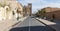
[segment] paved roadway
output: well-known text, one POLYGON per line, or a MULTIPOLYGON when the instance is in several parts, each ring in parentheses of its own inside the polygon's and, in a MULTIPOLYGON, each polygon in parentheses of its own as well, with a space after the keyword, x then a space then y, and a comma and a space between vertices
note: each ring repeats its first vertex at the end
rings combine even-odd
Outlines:
POLYGON ((45 25, 39 22, 35 19, 30 17, 29 17, 26 19, 21 23, 19 23, 10 30, 11 31, 52 31, 52 29, 45 25))

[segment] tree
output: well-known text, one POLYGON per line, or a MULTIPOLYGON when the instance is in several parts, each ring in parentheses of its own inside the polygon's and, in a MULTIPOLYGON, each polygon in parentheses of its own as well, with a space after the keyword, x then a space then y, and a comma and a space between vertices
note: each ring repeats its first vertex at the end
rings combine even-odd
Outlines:
POLYGON ((43 9, 39 10, 38 11, 36 14, 38 16, 44 17, 46 12, 44 7, 43 9))
POLYGON ((43 8, 42 10, 41 8, 41 13, 43 14, 47 13, 45 11, 45 8, 43 8))
POLYGON ((40 10, 38 10, 38 12, 40 15, 44 15, 46 12, 45 13, 45 8, 44 8, 40 10))

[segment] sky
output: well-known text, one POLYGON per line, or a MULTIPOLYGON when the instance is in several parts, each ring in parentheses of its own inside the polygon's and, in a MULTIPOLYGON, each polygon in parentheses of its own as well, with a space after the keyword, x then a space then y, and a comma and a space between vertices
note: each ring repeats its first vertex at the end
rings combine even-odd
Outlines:
POLYGON ((18 2, 19 2, 23 5, 28 5, 28 3, 32 3, 32 13, 35 13, 39 10, 37 9, 41 9, 47 7, 55 7, 60 8, 60 0, 18 0, 18 2))

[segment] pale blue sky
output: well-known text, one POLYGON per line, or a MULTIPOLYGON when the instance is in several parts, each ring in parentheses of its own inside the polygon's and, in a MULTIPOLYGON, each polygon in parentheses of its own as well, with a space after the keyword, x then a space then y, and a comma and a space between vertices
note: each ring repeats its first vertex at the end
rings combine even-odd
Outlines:
POLYGON ((60 8, 60 0, 17 0, 21 3, 23 4, 21 5, 27 5, 28 3, 32 3, 32 13, 38 12, 37 11, 37 9, 40 9, 46 7, 56 7, 60 8))

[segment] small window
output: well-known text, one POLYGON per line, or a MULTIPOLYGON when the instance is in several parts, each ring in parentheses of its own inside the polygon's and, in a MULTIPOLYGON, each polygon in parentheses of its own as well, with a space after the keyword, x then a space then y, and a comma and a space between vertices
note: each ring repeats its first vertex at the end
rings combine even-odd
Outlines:
POLYGON ((15 15, 14 11, 12 11, 13 13, 13 15, 15 15))
POLYGON ((5 9, 8 11, 8 8, 5 9))

